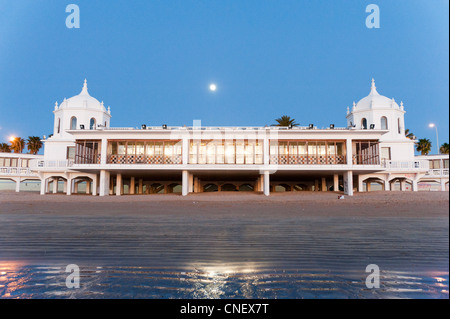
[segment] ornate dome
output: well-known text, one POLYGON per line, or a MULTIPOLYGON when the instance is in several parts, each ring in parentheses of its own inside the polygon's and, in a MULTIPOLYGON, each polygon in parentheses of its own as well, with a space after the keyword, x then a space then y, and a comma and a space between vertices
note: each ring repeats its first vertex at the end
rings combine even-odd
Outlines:
POLYGON ((87 81, 85 78, 84 83, 82 90, 79 95, 74 96, 68 99, 64 99, 64 100, 60 105, 60 109, 85 109, 100 110, 106 112, 103 102, 100 102, 95 98, 89 95, 87 85, 87 81))
POLYGON ((381 95, 377 92, 374 79, 372 79, 372 82, 370 94, 362 99, 354 106, 354 110, 358 110, 381 109, 385 109, 389 108, 400 109, 399 105, 395 101, 393 98, 391 99, 381 95))

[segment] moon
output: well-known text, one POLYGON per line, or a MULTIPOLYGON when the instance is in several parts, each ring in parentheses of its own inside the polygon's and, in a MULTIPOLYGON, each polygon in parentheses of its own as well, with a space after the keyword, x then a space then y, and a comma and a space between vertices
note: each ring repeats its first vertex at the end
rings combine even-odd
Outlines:
POLYGON ((213 83, 209 85, 210 92, 211 90, 213 92, 217 90, 217 88, 216 84, 213 83))

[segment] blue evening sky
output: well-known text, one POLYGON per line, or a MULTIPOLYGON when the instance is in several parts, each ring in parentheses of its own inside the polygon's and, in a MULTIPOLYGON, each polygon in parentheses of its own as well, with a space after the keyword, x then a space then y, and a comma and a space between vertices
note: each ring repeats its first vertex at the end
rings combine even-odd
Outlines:
POLYGON ((9 136, 48 135, 52 133, 54 104, 79 93, 86 77, 90 94, 112 108, 112 126, 169 125, 192 125, 192 120, 201 119, 203 125, 244 126, 261 126, 273 124, 275 118, 287 114, 303 125, 313 123, 321 128, 333 123, 337 126, 345 126, 346 107, 369 94, 371 77, 375 78, 379 93, 403 102, 406 110, 406 125, 417 137, 432 139, 435 152, 435 130, 427 127, 430 122, 438 124, 440 144, 449 140, 449 0, 411 0, 383 1, 343 0, 339 1, 273 0, 164 0, 133 1, 129 0, 102 1, 98 0, 0 0, 0 142, 7 142, 9 136), (368 29, 365 24, 367 4, 376 3, 380 7, 381 29, 368 29), (81 25, 79 29, 66 29, 66 5, 74 3, 80 6, 81 25), (207 88, 213 81, 219 89, 212 94, 207 88))

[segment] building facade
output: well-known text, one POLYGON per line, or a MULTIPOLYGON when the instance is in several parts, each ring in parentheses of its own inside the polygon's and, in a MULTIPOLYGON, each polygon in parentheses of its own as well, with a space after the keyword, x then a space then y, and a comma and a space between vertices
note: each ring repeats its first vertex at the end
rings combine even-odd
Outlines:
MULTIPOLYGON (((372 79, 370 94, 347 110, 347 127, 336 127, 318 128, 312 124, 306 127, 202 127, 198 120, 190 127, 146 126, 121 128, 110 126, 111 110, 89 94, 86 80, 80 94, 54 105, 54 131, 51 137, 44 139, 44 157, 36 159, 30 169, 34 175, 41 180, 41 194, 60 192, 57 184, 63 184, 62 191, 68 195, 79 192, 79 186, 83 185, 84 193, 103 196, 129 194, 144 194, 180 192, 183 196, 191 193, 215 191, 255 191, 267 195, 275 191, 341 191, 350 196, 356 191, 370 191, 374 184, 385 190, 397 189, 418 191, 421 180, 430 174, 430 162, 428 158, 414 156, 414 141, 405 137, 405 106, 379 94, 372 79)), ((445 177, 444 170, 439 180, 445 190, 448 184, 448 165, 445 177)))

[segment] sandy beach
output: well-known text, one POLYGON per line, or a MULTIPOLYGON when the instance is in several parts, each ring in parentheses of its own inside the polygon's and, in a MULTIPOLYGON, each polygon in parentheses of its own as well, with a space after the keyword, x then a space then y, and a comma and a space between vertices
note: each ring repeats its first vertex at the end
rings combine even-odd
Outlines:
POLYGON ((0 297, 73 297, 75 293, 63 290, 65 264, 78 264, 84 272, 84 290, 77 291, 75 297, 188 298, 386 298, 448 298, 449 216, 449 192, 372 192, 339 199, 337 194, 307 192, 274 194, 269 197, 252 193, 212 193, 194 194, 184 197, 177 195, 121 196, 97 197, 81 195, 69 196, 59 194, 42 196, 32 193, 0 192, 0 273, 0 297), (377 263, 384 279, 382 289, 371 291, 364 288, 365 266, 377 263), (43 280, 45 289, 36 289, 34 284, 43 280), (123 293, 131 284, 133 292, 123 293))

